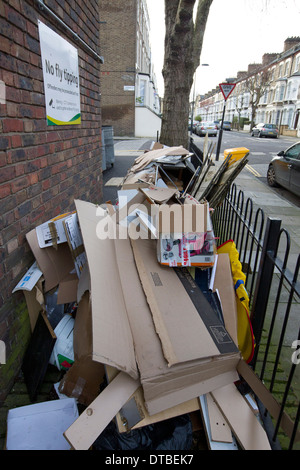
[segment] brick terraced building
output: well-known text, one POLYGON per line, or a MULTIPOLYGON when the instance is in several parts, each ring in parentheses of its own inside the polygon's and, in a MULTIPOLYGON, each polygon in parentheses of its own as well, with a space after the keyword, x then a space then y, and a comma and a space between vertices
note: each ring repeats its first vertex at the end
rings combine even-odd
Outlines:
POLYGON ((24 351, 30 335, 30 330, 28 314, 22 293, 12 294, 12 290, 34 261, 25 237, 31 229, 61 213, 75 209, 74 199, 82 199, 97 203, 102 202, 101 139, 100 84, 100 66, 102 59, 99 53, 99 7, 98 0, 85 1, 81 0, 47 0, 43 1, 25 0, 2 0, 0 6, 0 30, 1 34, 0 49, 0 107, 1 117, 0 130, 0 197, 1 216, 0 279, 1 283, 0 300, 0 341, 2 356, 0 367, 0 403, 4 398, 20 368, 24 351), (81 123, 66 125, 48 125, 46 117, 45 94, 38 24, 39 20, 78 50, 81 123), (5 365, 3 358, 3 345, 5 349, 5 365))
POLYGON ((113 126, 115 136, 155 137, 161 128, 160 105, 154 69, 151 60, 150 35, 150 23, 146 0, 99 0, 100 10, 100 36, 101 52, 105 58, 104 63, 101 67, 101 104, 103 125, 113 126))

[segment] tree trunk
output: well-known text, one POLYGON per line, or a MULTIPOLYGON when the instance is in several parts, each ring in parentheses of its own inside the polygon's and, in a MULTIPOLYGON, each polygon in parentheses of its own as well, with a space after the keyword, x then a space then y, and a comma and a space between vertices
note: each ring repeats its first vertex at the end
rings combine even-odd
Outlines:
POLYGON ((165 51, 163 71, 164 83, 165 90, 164 95, 162 125, 160 142, 169 146, 175 146, 182 145, 187 149, 189 145, 188 132, 189 104, 190 92, 192 87, 194 74, 200 62, 200 57, 205 29, 210 7, 213 0, 199 0, 195 24, 193 20, 193 13, 196 0, 165 0, 165 22, 166 26, 165 43, 165 51))

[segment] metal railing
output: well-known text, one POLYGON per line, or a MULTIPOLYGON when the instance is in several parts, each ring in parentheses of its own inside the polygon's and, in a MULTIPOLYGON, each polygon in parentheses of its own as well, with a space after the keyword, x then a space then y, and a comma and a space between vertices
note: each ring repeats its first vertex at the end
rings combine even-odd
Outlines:
POLYGON ((262 209, 253 210, 253 201, 249 198, 245 199, 243 191, 237 189, 236 185, 232 184, 230 190, 220 206, 213 211, 212 220, 218 247, 228 240, 233 240, 239 253, 239 259, 246 277, 245 286, 249 296, 251 321, 255 340, 255 353, 250 365, 263 383, 269 390, 279 406, 275 417, 258 401, 260 413, 273 449, 299 449, 299 432, 298 428, 299 418, 300 373, 298 365, 300 361, 300 285, 298 280, 299 274, 300 254, 291 260, 290 251, 291 243, 289 233, 281 227, 281 220, 266 217, 262 209), (293 265, 293 274, 288 267, 288 263, 293 265))

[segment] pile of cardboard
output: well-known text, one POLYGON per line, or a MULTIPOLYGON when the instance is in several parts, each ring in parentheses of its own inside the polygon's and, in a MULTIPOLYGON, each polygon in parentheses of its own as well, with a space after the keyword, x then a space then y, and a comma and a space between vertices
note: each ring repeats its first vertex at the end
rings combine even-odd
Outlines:
MULTIPOLYGON (((121 432, 196 410, 202 410, 205 424, 210 419, 210 431, 213 426, 212 409, 218 410, 230 429, 230 439, 237 439, 241 448, 252 449, 270 448, 264 431, 254 413, 234 385, 242 373, 251 377, 251 371, 241 357, 237 344, 237 314, 230 262, 227 254, 217 255, 208 202, 195 199, 186 190, 193 174, 190 164, 190 153, 181 147, 168 148, 160 146, 138 158, 127 174, 115 205, 110 202, 100 206, 81 200, 75 200, 76 212, 62 216, 34 229, 26 236, 37 263, 15 288, 25 290, 33 332, 39 319, 50 332, 52 327, 47 322, 46 294, 57 289, 57 304, 76 305, 76 313, 72 329, 74 354, 58 387, 60 393, 87 407, 63 434, 74 449, 88 449, 115 416, 121 432), (200 288, 196 277, 204 273, 205 287, 200 288), (240 409, 236 415, 232 403, 240 409), (201 402, 199 397, 205 397, 206 405, 201 402), (100 393, 105 378, 107 384, 100 393), (211 411, 207 415, 207 405, 211 411)), ((48 355, 52 354, 56 338, 52 331, 49 342, 48 355)), ((229 442, 223 435, 218 438, 222 442, 229 442)))

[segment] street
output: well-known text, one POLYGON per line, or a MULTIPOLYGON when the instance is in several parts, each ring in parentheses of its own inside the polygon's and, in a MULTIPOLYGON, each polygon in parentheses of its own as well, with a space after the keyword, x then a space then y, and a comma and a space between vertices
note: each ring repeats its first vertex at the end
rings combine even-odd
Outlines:
MULTIPOLYGON (((249 171, 267 185, 267 181, 266 177, 268 165, 273 156, 275 156, 279 151, 287 149, 291 145, 295 143, 298 139, 279 136, 279 139, 251 137, 249 133, 233 131, 223 131, 220 155, 223 155, 224 150, 232 148, 245 147, 250 150, 249 161, 246 168, 249 171)), ((288 191, 282 188, 272 188, 273 191, 298 207, 300 207, 300 198, 294 195, 288 191)), ((199 137, 193 134, 194 143, 201 149, 203 148, 204 137, 199 137)), ((209 140, 215 144, 214 152, 217 146, 218 136, 216 137, 209 137, 209 140)))

